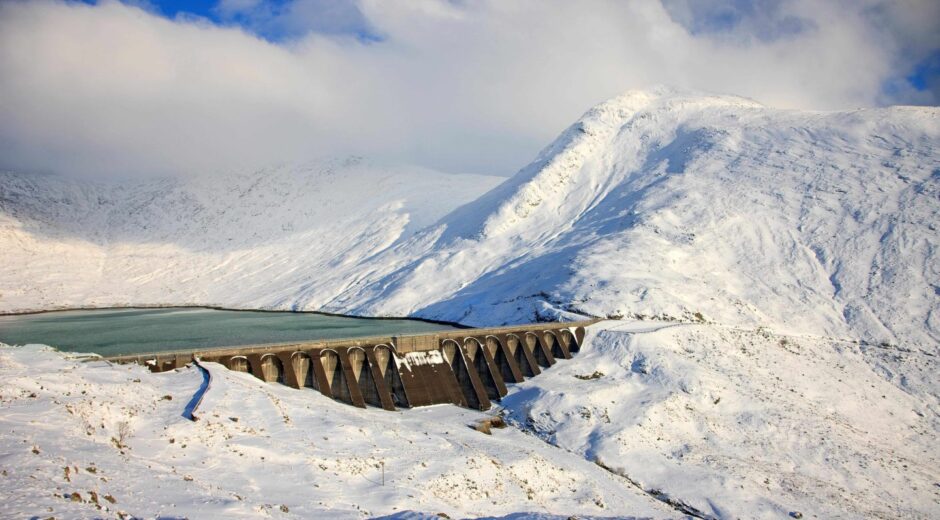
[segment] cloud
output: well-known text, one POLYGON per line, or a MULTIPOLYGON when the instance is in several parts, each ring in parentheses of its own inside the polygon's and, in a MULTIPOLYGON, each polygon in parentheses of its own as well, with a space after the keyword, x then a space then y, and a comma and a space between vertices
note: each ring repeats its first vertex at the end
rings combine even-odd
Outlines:
POLYGON ((765 5, 738 1, 727 11, 705 9, 700 2, 531 1, 451 1, 395 2, 365 0, 357 5, 321 1, 272 4, 253 1, 226 1, 217 6, 218 21, 182 16, 170 21, 150 11, 115 2, 90 5, 45 1, 0 3, 0 168, 88 174, 165 174, 246 168, 329 155, 359 154, 451 171, 511 174, 589 107, 624 90, 660 83, 746 96, 779 107, 829 109, 912 101, 935 103, 934 92, 910 87, 902 79, 939 44, 934 2, 820 2, 777 0, 765 5), (276 31, 283 39, 264 38, 276 31))

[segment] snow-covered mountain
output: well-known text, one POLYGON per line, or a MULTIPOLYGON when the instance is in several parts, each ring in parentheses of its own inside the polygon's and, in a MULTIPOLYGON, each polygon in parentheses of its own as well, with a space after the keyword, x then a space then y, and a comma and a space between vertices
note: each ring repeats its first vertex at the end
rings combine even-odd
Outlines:
POLYGON ((0 175, 0 311, 69 306, 173 303, 334 311, 373 315, 410 315, 488 325, 573 315, 669 317, 891 343, 936 344, 940 339, 940 153, 940 108, 904 107, 824 113, 774 110, 745 99, 662 89, 630 92, 593 108, 515 176, 499 185, 500 178, 383 168, 355 160, 213 177, 113 185, 88 184, 50 176, 0 175))
POLYGON ((453 213, 402 249, 418 258, 402 270, 382 277, 361 291, 358 287, 329 306, 369 314, 410 314, 475 323, 492 323, 559 317, 571 312, 602 316, 662 316, 708 320, 732 325, 767 326, 790 332, 831 335, 876 341, 936 344, 940 339, 940 124, 938 108, 906 107, 826 113, 773 110, 738 97, 708 96, 661 89, 629 93, 593 108, 512 179, 453 213))
POLYGON ((300 165, 281 166, 260 171, 157 180, 93 182, 48 175, 0 174, 0 311, 48 308, 137 304, 214 304, 237 308, 316 308, 328 296, 345 290, 371 271, 371 257, 440 218, 455 206, 473 199, 505 179, 474 175, 453 175, 419 169, 379 166, 357 158, 300 165))

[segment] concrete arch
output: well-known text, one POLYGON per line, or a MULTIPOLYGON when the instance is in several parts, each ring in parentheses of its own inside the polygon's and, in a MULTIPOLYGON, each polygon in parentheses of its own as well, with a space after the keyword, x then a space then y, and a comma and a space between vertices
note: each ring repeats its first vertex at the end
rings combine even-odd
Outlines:
POLYGON ((531 332, 526 332, 524 337, 526 343, 531 350, 533 355, 540 366, 546 368, 551 366, 556 362, 550 350, 546 348, 539 334, 531 332))
POLYGON ((487 394, 490 399, 500 399, 505 393, 505 386, 501 376, 498 372, 486 346, 474 337, 469 337, 464 339, 464 347, 467 357, 468 365, 473 367, 477 374, 487 394))
POLYGON ((573 332, 569 329, 560 329, 557 334, 559 339, 568 349, 569 353, 575 353, 580 350, 580 346, 578 341, 573 332))
POLYGON ((445 361, 449 364, 453 364, 455 360, 459 355, 459 345, 455 340, 446 339, 442 342, 441 351, 442 355, 445 361))
POLYGON ((585 328, 581 326, 575 328, 574 334, 578 347, 577 351, 581 349, 579 348, 584 344, 584 340, 586 333, 585 328))
POLYGON ((352 372, 354 378, 366 404, 382 407, 382 402, 373 377, 373 370, 365 352, 361 347, 352 347, 347 350, 347 354, 352 372))
POLYGON ((512 382, 519 383, 525 381, 517 363, 508 351, 507 347, 496 336, 488 335, 484 340, 487 348, 491 353, 494 362, 499 370, 504 382, 512 382))
POLYGON ((285 374, 283 365, 280 359, 275 354, 267 354, 262 356, 260 361, 261 371, 261 379, 267 382, 276 382, 284 384, 285 380, 285 374))
POLYGON ((479 351, 483 348, 480 342, 474 338, 470 337, 465 337, 467 338, 463 338, 463 344, 465 348, 465 352, 470 361, 476 360, 481 353, 479 351))
POLYGON ((451 368, 457 380, 468 407, 480 409, 481 403, 476 391, 460 344, 451 339, 446 339, 442 342, 441 351, 445 361, 451 368))
POLYGON ((408 406, 408 401, 396 360, 397 355, 394 347, 386 344, 375 345, 373 351, 375 356, 377 367, 391 395, 394 406, 408 406))
POLYGON ((252 369, 247 357, 243 356, 233 356, 227 360, 226 365, 228 369, 234 371, 247 373, 252 374, 252 369))
POLYGON ((567 348, 560 340, 555 332, 548 330, 542 331, 542 337, 544 344, 556 359, 560 358, 565 359, 570 359, 571 356, 567 348))
POLYGON ((296 379, 299 387, 305 387, 318 389, 316 378, 314 375, 313 364, 312 360, 308 354, 304 352, 294 352, 290 358, 291 367, 296 375, 296 379))
POLYGON ((502 347, 501 342, 498 337, 491 335, 486 335, 483 340, 484 345, 494 359, 498 356, 502 347))
POLYGON ((350 394, 344 371, 341 364, 339 355, 334 349, 325 349, 320 352, 320 360, 323 367, 327 382, 332 396, 334 398, 351 404, 352 400, 350 394))
POLYGON ((532 377, 539 374, 540 370, 532 354, 531 350, 526 344, 522 338, 515 334, 506 334, 506 345, 508 350, 519 366, 522 377, 532 377))
POLYGON ((394 355, 391 346, 384 344, 374 345, 373 349, 378 369, 383 377, 385 376, 391 367, 394 355))

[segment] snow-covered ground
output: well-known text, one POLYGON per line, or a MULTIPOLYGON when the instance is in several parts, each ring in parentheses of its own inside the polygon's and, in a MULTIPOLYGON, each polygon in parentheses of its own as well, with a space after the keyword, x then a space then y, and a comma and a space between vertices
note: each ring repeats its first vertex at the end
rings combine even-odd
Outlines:
POLYGON ((499 407, 512 424, 488 436, 470 428, 486 414, 448 405, 392 412, 356 408, 333 401, 312 390, 295 390, 207 363, 213 381, 192 423, 181 412, 203 379, 195 367, 154 375, 139 367, 84 360, 37 347, 0 347, 0 491, 0 517, 115 517, 120 511, 143 517, 192 517, 356 518, 387 515, 412 519, 405 511, 468 517, 520 514, 677 518, 690 511, 704 518, 781 518, 798 511, 805 518, 936 518, 940 513, 940 453, 936 448, 940 411, 935 389, 938 361, 929 353, 707 325, 607 321, 591 327, 581 353, 520 385, 514 385, 499 407), (891 378, 877 368, 884 359, 905 370, 903 378, 891 378))
POLYGON ((0 517, 115 518, 122 512, 144 518, 259 518, 353 518, 397 514, 412 510, 456 516, 497 515, 519 512, 666 517, 675 511, 598 466, 513 428, 498 429, 488 436, 471 428, 484 414, 452 406, 438 406, 398 412, 356 408, 330 400, 313 390, 266 384, 248 375, 229 371, 217 364, 206 364, 213 377, 194 423, 182 417, 183 408, 203 379, 195 367, 156 375, 139 366, 115 366, 101 361, 85 362, 40 347, 0 348, 0 468, 0 517))
POLYGON ((779 518, 798 511, 806 518, 940 518, 940 366, 940 108, 904 107, 824 113, 774 110, 744 99, 659 89, 626 93, 591 110, 511 179, 384 168, 353 160, 214 177, 101 185, 49 176, 0 174, 0 311, 131 304, 200 304, 424 317, 485 326, 587 315, 618 318, 592 327, 581 354, 512 389, 501 405, 514 426, 488 437, 467 427, 481 414, 446 406, 393 413, 356 409, 209 366, 216 376, 198 423, 187 423, 178 414, 199 380, 194 370, 151 376, 141 369, 78 362, 32 349, 0 349, 2 493, 1 512, 42 515, 48 506, 66 516, 99 514, 84 502, 68 502, 60 494, 100 489, 118 499, 112 508, 145 515, 401 515, 404 509, 463 516, 535 513, 673 517, 689 512, 721 518, 779 518), (122 421, 132 425, 127 449, 119 450, 110 440, 122 421), (391 479, 384 488, 374 483, 382 459, 391 479), (101 477, 84 470, 92 462, 101 465, 101 477))
POLYGON ((635 481, 646 491, 658 490, 718 518, 782 518, 799 511, 807 518, 936 518, 940 513, 940 454, 936 444, 940 427, 937 374, 940 369, 935 353, 891 347, 869 346, 822 338, 779 335, 767 330, 751 331, 713 325, 678 324, 659 328, 646 323, 603 322, 591 328, 586 345, 575 359, 521 385, 502 402, 513 421, 556 445, 594 460, 635 481), (604 375, 584 381, 575 377, 596 372, 604 375))

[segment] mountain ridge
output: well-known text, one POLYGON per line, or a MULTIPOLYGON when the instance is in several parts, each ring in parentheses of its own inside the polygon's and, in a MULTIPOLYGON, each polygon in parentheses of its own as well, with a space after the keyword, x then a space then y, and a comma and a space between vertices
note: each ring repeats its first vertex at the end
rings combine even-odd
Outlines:
POLYGON ((502 320, 564 318, 571 311, 600 316, 628 315, 686 317, 699 313, 709 319, 732 325, 777 327, 786 331, 850 337, 872 341, 934 343, 940 338, 937 292, 925 290, 940 271, 935 250, 940 239, 930 223, 939 219, 937 194, 940 160, 933 151, 940 141, 940 111, 934 108, 897 107, 839 112, 806 112, 769 109, 742 98, 703 95, 663 88, 629 93, 595 107, 544 150, 533 163, 483 197, 460 208, 424 234, 438 236, 432 249, 422 250, 412 273, 400 272, 376 282, 375 291, 342 296, 335 308, 349 306, 363 313, 404 312, 430 318, 460 318, 482 324, 502 320), (416 300, 410 289, 395 289, 407 286, 427 286, 440 302, 424 307, 407 305, 416 300), (894 297, 868 285, 888 285, 884 290, 920 291, 916 305, 904 308, 902 296, 894 297), (905 325, 904 318, 917 307, 921 321, 905 325), (914 254, 901 253, 901 243, 920 243, 914 254), (861 253, 871 262, 871 278, 861 264, 861 253), (612 261, 628 274, 620 275, 603 263, 612 261), (699 304, 681 296, 680 292, 695 293, 699 304), (522 269, 516 277, 501 274, 522 269), (881 281, 879 271, 893 278, 881 281), (905 283, 904 273, 917 278, 905 283), (516 310, 520 298, 529 302, 516 310), (528 285, 534 276, 544 281, 528 285), (793 309, 806 306, 802 316, 793 309))

